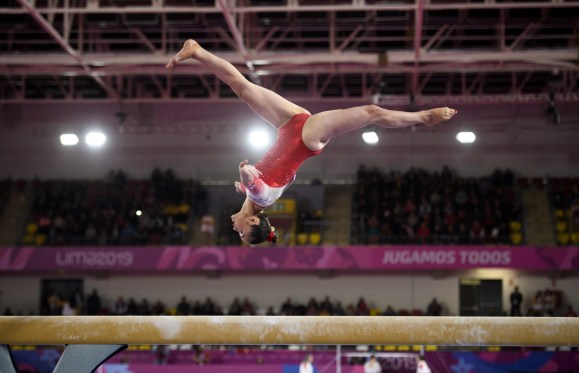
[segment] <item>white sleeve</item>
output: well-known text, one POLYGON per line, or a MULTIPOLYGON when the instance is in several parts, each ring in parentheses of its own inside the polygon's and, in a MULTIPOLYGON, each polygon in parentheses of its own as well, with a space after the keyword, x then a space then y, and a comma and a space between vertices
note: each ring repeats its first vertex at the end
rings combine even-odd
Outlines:
POLYGON ((245 187, 246 196, 254 203, 261 207, 267 207, 272 204, 271 199, 272 192, 271 187, 266 184, 260 179, 254 179, 252 184, 245 187))

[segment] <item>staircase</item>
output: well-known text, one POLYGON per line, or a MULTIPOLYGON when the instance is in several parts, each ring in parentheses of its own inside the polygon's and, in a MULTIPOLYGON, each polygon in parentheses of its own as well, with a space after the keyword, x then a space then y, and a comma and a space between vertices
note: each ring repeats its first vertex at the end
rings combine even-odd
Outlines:
POLYGON ((33 192, 28 189, 23 190, 13 190, 10 195, 9 199, 0 218, 0 247, 5 246, 14 246, 21 238, 29 211, 33 196, 33 192))
POLYGON ((549 201, 548 190, 544 188, 538 188, 533 186, 523 190, 522 196, 525 219, 525 231, 526 243, 530 245, 548 245, 552 246, 556 245, 553 227, 552 213, 549 201))
POLYGON ((323 245, 350 245, 351 223, 351 213, 352 187, 349 185, 330 185, 325 187, 324 198, 324 214, 323 218, 324 224, 322 229, 323 245))

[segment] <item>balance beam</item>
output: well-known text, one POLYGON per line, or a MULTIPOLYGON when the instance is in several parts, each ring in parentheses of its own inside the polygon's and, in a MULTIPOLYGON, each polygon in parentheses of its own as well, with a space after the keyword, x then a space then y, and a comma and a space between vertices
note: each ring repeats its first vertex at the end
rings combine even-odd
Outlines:
POLYGON ((232 345, 271 344, 308 344, 341 345, 372 344, 393 345, 490 346, 579 346, 579 318, 544 317, 440 317, 418 316, 414 317, 356 316, 145 316, 0 316, 0 344, 33 344, 40 345, 63 344, 102 345, 169 344, 228 344, 232 345))

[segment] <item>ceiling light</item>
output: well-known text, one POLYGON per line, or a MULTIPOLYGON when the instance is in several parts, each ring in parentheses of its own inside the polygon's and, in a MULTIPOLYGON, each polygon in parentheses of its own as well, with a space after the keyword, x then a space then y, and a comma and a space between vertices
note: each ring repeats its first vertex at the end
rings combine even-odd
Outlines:
POLYGON ((60 137, 60 141, 63 146, 73 146, 77 144, 78 144, 79 140, 77 135, 73 134, 62 134, 60 137))
POLYGON ((262 130, 254 130, 249 134, 248 138, 251 145, 256 148, 263 148, 267 147, 270 143, 270 137, 268 133, 266 131, 262 130))
POLYGON ((365 143, 373 145, 378 143, 379 139, 377 133, 373 131, 367 131, 369 132, 365 132, 362 134, 362 138, 365 143))
POLYGON ((468 131, 470 132, 459 132, 456 136, 457 141, 464 144, 464 143, 471 144, 469 143, 474 143, 476 139, 476 135, 472 132, 468 131))
POLYGON ((105 143, 107 138, 105 134, 101 132, 91 132, 86 135, 85 140, 86 144, 93 147, 97 147, 101 146, 105 143))

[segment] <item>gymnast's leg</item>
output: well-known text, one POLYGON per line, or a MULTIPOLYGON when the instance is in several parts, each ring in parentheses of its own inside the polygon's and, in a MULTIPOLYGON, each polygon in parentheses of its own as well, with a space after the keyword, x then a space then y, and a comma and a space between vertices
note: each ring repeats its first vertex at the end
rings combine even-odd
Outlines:
POLYGON ((226 84, 258 115, 275 127, 278 128, 285 124, 296 114, 305 113, 308 111, 287 100, 276 93, 253 83, 249 81, 230 63, 218 57, 202 48, 196 41, 189 39, 184 43, 183 48, 167 63, 167 68, 173 68, 174 65, 184 60, 191 58, 196 60, 207 68, 226 84))
POLYGON ((423 124, 430 126, 437 124, 450 119, 458 112, 453 109, 445 107, 426 110, 418 112, 409 112, 397 111, 385 109, 375 105, 366 105, 346 109, 321 112, 310 117, 307 121, 302 132, 302 137, 307 147, 312 150, 318 150, 324 147, 330 139, 346 133, 363 127, 370 124, 375 124, 385 128, 401 128, 410 126, 416 124, 423 124))

